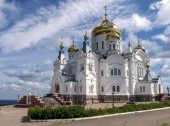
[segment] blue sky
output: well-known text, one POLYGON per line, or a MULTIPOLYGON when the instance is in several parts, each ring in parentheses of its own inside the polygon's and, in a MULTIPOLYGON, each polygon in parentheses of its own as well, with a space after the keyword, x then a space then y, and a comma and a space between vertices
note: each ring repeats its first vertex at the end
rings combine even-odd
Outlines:
POLYGON ((80 48, 82 45, 84 32, 87 30, 90 38, 91 30, 102 21, 104 17, 104 5, 108 5, 108 18, 118 25, 122 30, 122 38, 124 50, 126 49, 129 40, 134 48, 139 38, 151 60, 151 68, 153 77, 160 75, 165 85, 170 85, 170 79, 169 77, 170 73, 170 20, 169 16, 170 10, 170 0, 147 0, 143 1, 139 0, 68 0, 0 0, 0 99, 17 99, 17 95, 23 95, 31 92, 38 95, 42 95, 50 91, 51 80, 53 73, 53 63, 58 55, 58 48, 61 41, 63 41, 65 46, 65 54, 67 55, 67 49, 72 43, 73 36, 75 36, 76 43, 80 48))

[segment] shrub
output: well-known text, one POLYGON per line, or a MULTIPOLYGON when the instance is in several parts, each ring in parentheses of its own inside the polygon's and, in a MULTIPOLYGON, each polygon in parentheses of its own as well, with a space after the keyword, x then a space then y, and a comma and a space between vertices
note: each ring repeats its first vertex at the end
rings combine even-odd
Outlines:
POLYGON ((80 106, 60 106, 55 108, 45 107, 44 108, 38 107, 34 107, 29 109, 28 111, 28 115, 29 115, 31 119, 58 119, 75 118, 88 117, 102 115, 108 114, 112 114, 126 112, 130 112, 142 110, 146 110, 158 108, 167 107, 169 106, 170 108, 170 102, 160 102, 162 103, 157 103, 143 104, 139 104, 137 105, 133 104, 129 104, 121 107, 117 107, 101 109, 85 109, 84 107, 80 106))

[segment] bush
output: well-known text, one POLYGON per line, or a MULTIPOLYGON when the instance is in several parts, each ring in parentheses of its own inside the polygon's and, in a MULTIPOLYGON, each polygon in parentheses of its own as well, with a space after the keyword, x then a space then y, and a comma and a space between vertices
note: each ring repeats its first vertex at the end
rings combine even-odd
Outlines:
POLYGON ((58 119, 75 118, 88 117, 102 115, 108 114, 112 114, 126 112, 130 112, 142 110, 146 110, 158 108, 167 107, 169 106, 170 108, 170 102, 160 102, 162 103, 157 103, 143 104, 139 104, 137 105, 133 104, 129 104, 121 107, 117 107, 102 109, 85 109, 84 107, 80 106, 60 106, 55 108, 45 107, 44 108, 38 107, 34 107, 29 109, 28 111, 28 115, 29 115, 31 119, 58 119))

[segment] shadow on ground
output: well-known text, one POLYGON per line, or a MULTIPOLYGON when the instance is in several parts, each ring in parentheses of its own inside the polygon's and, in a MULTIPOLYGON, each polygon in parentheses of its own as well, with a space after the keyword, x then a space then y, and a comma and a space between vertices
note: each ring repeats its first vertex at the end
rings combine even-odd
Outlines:
POLYGON ((21 120, 21 122, 30 122, 30 120, 28 116, 23 116, 21 120))

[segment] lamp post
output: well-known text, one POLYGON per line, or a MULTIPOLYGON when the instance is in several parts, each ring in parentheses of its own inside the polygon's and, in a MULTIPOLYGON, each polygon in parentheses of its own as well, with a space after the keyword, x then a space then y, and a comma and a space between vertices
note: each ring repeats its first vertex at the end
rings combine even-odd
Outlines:
POLYGON ((114 108, 114 92, 112 92, 113 100, 112 108, 113 106, 114 108))
POLYGON ((19 97, 20 97, 18 93, 17 98, 18 96, 18 103, 19 101, 19 97))
POLYGON ((71 85, 68 86, 70 87, 69 94, 69 98, 70 104, 72 104, 72 100, 71 93, 72 95, 71 89, 71 85))
POLYGON ((169 97, 169 89, 170 89, 167 85, 167 89, 168 95, 169 97))

